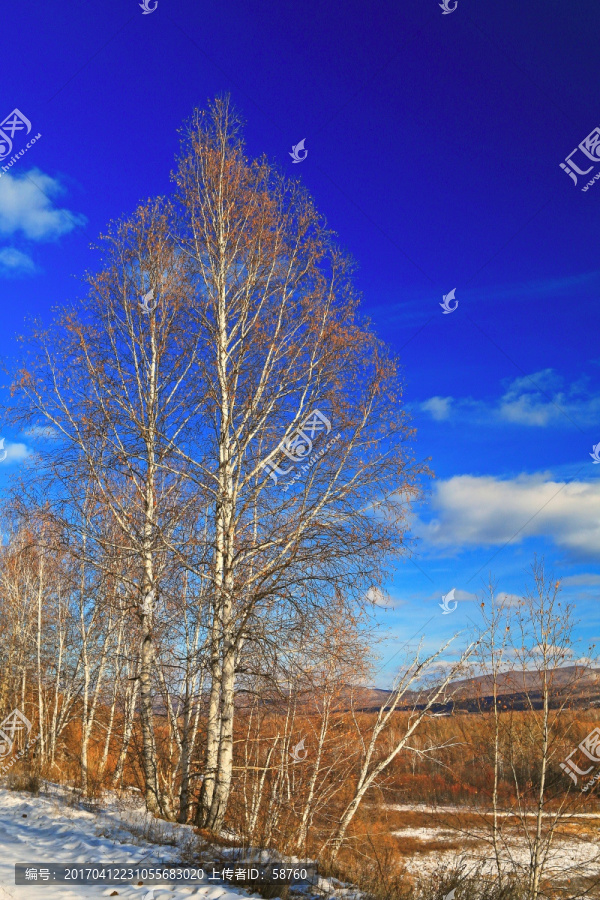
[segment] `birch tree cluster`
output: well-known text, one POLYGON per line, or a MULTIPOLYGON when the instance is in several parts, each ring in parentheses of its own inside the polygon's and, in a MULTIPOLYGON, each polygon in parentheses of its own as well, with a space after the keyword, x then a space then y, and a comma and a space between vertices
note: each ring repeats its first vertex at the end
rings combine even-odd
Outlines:
MULTIPOLYGON (((36 762, 51 774, 78 778, 84 793, 101 784, 138 784, 150 813, 220 832, 233 797, 243 800, 248 834, 265 821, 265 784, 280 796, 292 790, 288 762, 295 704, 318 683, 322 688, 318 745, 323 749, 332 697, 366 669, 369 651, 359 624, 369 596, 407 544, 407 515, 427 467, 414 460, 397 362, 361 315, 351 261, 300 182, 285 177, 268 160, 247 158, 239 120, 226 98, 195 112, 183 130, 170 196, 149 199, 101 236, 81 300, 56 307, 50 324, 33 322, 24 338, 6 416, 34 448, 5 499, 5 540, 1 552, 2 710, 18 705, 39 730, 36 762), (253 748, 261 718, 274 697, 281 712, 268 763, 253 748), (280 776, 251 782, 251 773, 269 769, 277 756, 280 776), (332 639, 347 624, 346 644, 332 639)), ((318 805, 335 786, 319 773, 305 782, 306 795, 298 807, 299 843, 304 844, 318 805)), ((343 741, 332 757, 343 757, 343 741)))

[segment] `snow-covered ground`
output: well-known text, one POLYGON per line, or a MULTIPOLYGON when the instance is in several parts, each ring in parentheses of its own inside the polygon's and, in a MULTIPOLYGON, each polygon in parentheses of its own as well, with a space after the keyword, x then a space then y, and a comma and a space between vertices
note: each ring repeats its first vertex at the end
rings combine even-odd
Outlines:
MULTIPOLYGON (((491 809, 478 806, 468 807, 469 806, 446 805, 431 806, 416 804, 386 804, 384 808, 401 812, 439 814, 445 813, 458 814, 456 813, 479 815, 490 817, 493 813, 491 809)), ((576 818, 587 819, 600 818, 600 812, 583 812, 581 813, 568 813, 571 819, 576 818)), ((499 810, 496 815, 500 818, 504 817, 509 818, 516 817, 514 812, 503 811, 499 810)), ((532 812, 524 814, 528 817, 535 817, 536 813, 532 812)), ((553 814, 553 812, 542 814, 550 818, 553 814)))
MULTIPOLYGON (((47 785, 39 796, 0 789, 0 900, 98 900, 112 895, 122 900, 236 900, 260 896, 237 886, 212 882, 152 886, 151 881, 144 884, 95 885, 39 884, 15 885, 15 863, 43 865, 50 862, 77 867, 92 863, 132 867, 183 864, 207 865, 208 859, 198 859, 197 839, 192 827, 164 822, 148 816, 138 795, 125 800, 109 795, 94 809, 83 808, 71 791, 54 785, 47 785)), ((410 815, 426 809, 409 805, 395 808, 409 814, 405 827, 391 831, 397 837, 399 852, 410 872, 425 874, 432 872, 442 863, 451 867, 459 856, 472 867, 487 861, 485 868, 492 872, 489 844, 478 838, 475 827, 458 854, 446 844, 457 840, 457 832, 438 823, 427 827, 410 827, 410 815), (423 849, 403 854, 403 842, 423 841, 423 849)), ((598 875, 600 871, 600 841, 589 827, 580 834, 563 835, 557 838, 551 853, 550 872, 560 880, 581 874, 598 875)), ((319 879, 320 896, 340 900, 360 900, 360 891, 332 879, 319 879)), ((527 850, 514 835, 510 855, 518 865, 527 865, 527 850)), ((316 895, 308 888, 303 900, 316 895)), ((260 862, 268 862, 264 850, 260 855, 260 862)), ((448 807, 448 811, 456 812, 456 807, 448 807)))
MULTIPOLYGON (((257 893, 207 880, 212 871, 206 859, 198 859, 197 839, 191 826, 169 823, 149 817, 138 794, 124 800, 110 793, 91 810, 84 808, 68 788, 46 784, 40 796, 0 789, 0 900, 98 900, 102 897, 117 896, 122 900, 237 900, 260 897, 257 893), (204 864, 207 877, 205 883, 164 885, 140 884, 99 885, 36 884, 15 885, 15 863, 43 865, 50 862, 61 865, 99 863, 130 867, 204 864)), ((363 895, 351 885, 344 885, 335 879, 318 878, 318 896, 332 900, 361 900, 363 895)), ((315 888, 293 888, 294 895, 305 900, 315 896, 315 888)), ((254 863, 266 863, 277 855, 257 850, 252 857, 254 863)), ((220 848, 221 866, 223 861, 236 851, 220 848)), ((285 867, 293 866, 299 862, 294 858, 285 859, 285 867)))
MULTIPOLYGON (((121 900, 143 900, 152 885, 89 885, 41 884, 15 885, 14 869, 15 863, 36 863, 53 862, 61 864, 101 862, 130 866, 180 862, 182 850, 194 840, 191 826, 174 825, 150 819, 136 803, 124 808, 114 801, 93 812, 67 804, 65 790, 50 787, 47 793, 38 797, 0 789, 0 898, 19 900, 92 900, 116 893, 121 900), (143 835, 160 836, 161 840, 173 840, 176 846, 148 842, 143 835)), ((186 885, 160 886, 152 888, 154 900, 186 900, 191 897, 209 900, 238 900, 259 895, 212 882, 195 886, 186 885)))
MULTIPOLYGON (((492 875, 496 872, 496 864, 489 841, 489 834, 472 827, 467 834, 443 827, 405 827, 391 832, 399 841, 399 850, 402 854, 402 841, 423 841, 424 850, 404 856, 404 862, 408 870, 415 874, 432 873, 442 864, 451 868, 457 859, 457 849, 444 849, 443 843, 461 841, 462 846, 459 855, 469 870, 481 867, 482 872, 492 875)), ((548 855, 546 875, 557 883, 579 876, 597 878, 600 873, 600 842, 585 835, 567 837, 562 835, 556 837, 548 855)), ((503 836, 504 843, 500 851, 505 871, 526 871, 530 861, 530 852, 525 840, 520 836, 507 830, 503 836)))

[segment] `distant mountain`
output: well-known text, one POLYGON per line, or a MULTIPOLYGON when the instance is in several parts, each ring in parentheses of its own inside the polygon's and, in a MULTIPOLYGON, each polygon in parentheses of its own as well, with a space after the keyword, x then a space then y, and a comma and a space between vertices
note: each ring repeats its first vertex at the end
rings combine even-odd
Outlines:
MULTIPOLYGON (((569 706, 580 709, 600 706, 600 669, 582 666, 567 666, 547 671, 552 697, 550 704, 554 707, 567 701, 569 706)), ((448 714, 452 712, 476 712, 490 709, 493 703, 493 681, 491 676, 484 675, 451 682, 446 691, 445 702, 437 704, 432 708, 433 712, 448 714)), ((497 676, 497 696, 502 708, 525 709, 532 705, 538 709, 542 701, 542 673, 523 670, 511 670, 497 676)), ((371 710, 376 711, 390 702, 390 692, 378 689, 358 688, 353 691, 355 706, 364 711, 371 710)), ((427 701, 429 690, 407 693, 399 705, 398 709, 422 708, 427 701)))
MULTIPOLYGON (((585 709, 600 707, 600 669, 582 666, 567 666, 548 671, 548 678, 551 685, 551 706, 555 707, 563 703, 574 709, 585 709)), ((435 703, 430 712, 435 715, 470 714, 490 710, 493 704, 493 682, 490 676, 476 676, 449 683, 442 702, 435 703)), ((532 707, 539 709, 542 703, 541 682, 543 677, 536 671, 512 670, 499 675, 497 681, 498 702, 501 708, 518 710, 532 707)), ((347 685, 337 692, 334 702, 335 709, 339 711, 352 708, 361 712, 376 712, 383 708, 390 708, 391 690, 347 685)), ((236 707, 242 712, 251 708, 257 700, 260 706, 286 714, 288 697, 275 691, 264 691, 259 697, 254 693, 241 690, 236 696, 236 707)), ((322 702, 318 692, 308 690, 303 694, 296 695, 297 711, 309 715, 321 708, 322 702)), ((423 707, 433 687, 406 693, 396 708, 400 711, 423 707)))
MULTIPOLYGON (((577 691, 587 694, 600 691, 600 669, 582 666, 567 666, 548 671, 548 678, 553 688, 562 689, 575 682, 577 691)), ((523 670, 513 670, 499 675, 497 680, 498 686, 498 693, 503 695, 532 690, 540 690, 542 686, 542 673, 523 670)), ((455 682, 450 686, 459 692, 461 697, 468 698, 484 695, 493 693, 493 681, 491 676, 478 676, 473 678, 455 682)))

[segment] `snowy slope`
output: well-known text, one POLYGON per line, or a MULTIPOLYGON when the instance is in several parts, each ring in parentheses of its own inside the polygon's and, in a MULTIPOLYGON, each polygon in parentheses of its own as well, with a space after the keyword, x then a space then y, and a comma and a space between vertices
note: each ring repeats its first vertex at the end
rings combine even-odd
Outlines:
MULTIPOLYGON (((115 803, 106 805, 99 812, 70 807, 66 802, 65 792, 51 787, 48 793, 38 797, 0 789, 0 900, 97 900, 117 892, 120 900, 143 900, 152 885, 92 885, 36 884, 15 886, 14 863, 36 863, 53 862, 65 864, 100 862, 128 865, 140 864, 154 865, 181 860, 181 850, 176 847, 149 843, 141 837, 145 828, 171 829, 173 835, 165 834, 181 847, 193 837, 190 826, 173 825, 147 820, 144 812, 139 807, 121 808, 115 803)), ((233 900, 258 896, 233 887, 217 885, 214 881, 203 885, 166 885, 153 888, 154 900, 185 900, 199 898, 210 900, 233 900)))

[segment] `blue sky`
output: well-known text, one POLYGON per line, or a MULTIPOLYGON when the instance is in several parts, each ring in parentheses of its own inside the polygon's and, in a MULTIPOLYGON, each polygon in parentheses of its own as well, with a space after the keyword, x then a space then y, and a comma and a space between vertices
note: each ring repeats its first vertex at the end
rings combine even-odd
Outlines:
MULTIPOLYGON (((519 592, 534 552, 542 553, 577 607, 583 644, 599 637, 600 469, 588 455, 600 439, 598 183, 582 191, 600 165, 578 151, 574 163, 593 169, 575 185, 559 164, 600 124, 597 53, 600 8, 596 2, 460 0, 453 14, 443 15, 437 0, 335 4, 327 0, 277 4, 199 4, 190 0, 159 0, 154 12, 144 16, 138 0, 105 0, 100 4, 21 2, 3 10, 3 67, 0 120, 17 108, 32 122, 31 135, 14 134, 14 154, 38 133, 42 135, 0 178, 0 286, 3 314, 0 353, 8 366, 19 351, 15 341, 29 315, 49 319, 52 307, 82 294, 81 274, 97 260, 90 246, 110 220, 130 212, 141 199, 167 191, 180 126, 194 107, 227 90, 245 118, 248 153, 266 154, 303 181, 360 266, 357 275, 366 313, 403 361, 406 395, 418 429, 417 454, 430 459, 437 478, 413 522, 415 561, 401 564, 389 589, 392 607, 379 614, 392 636, 383 649, 381 685, 393 667, 383 663, 424 622, 428 647, 475 617, 477 604, 464 599, 454 614, 443 617, 437 603, 450 588, 473 595, 490 571, 503 592, 519 592), (303 138, 308 158, 295 166, 288 153, 303 138), (445 316, 439 303, 454 288, 459 306, 445 316)), ((0 466, 2 478, 15 471, 27 452, 27 438, 3 430, 8 457, 0 466)))

